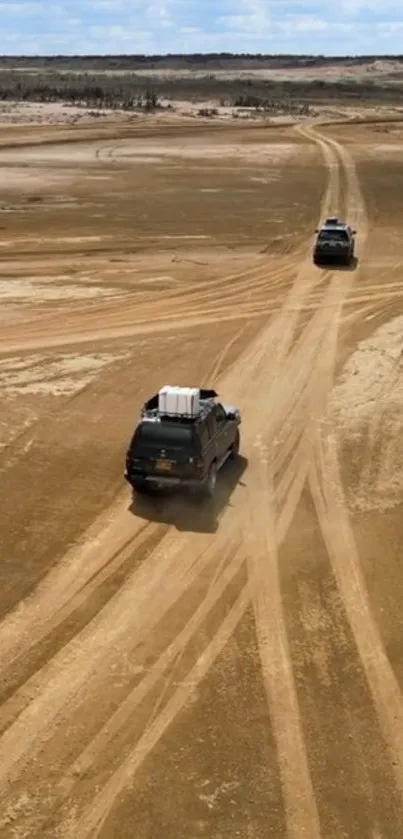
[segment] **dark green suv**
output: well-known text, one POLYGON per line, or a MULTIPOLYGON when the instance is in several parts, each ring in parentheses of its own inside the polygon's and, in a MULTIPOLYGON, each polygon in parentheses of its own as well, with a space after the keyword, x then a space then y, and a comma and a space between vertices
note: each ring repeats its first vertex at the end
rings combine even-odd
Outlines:
POLYGON ((145 403, 140 420, 135 430, 127 452, 125 478, 135 491, 140 492, 156 489, 182 487, 209 497, 214 495, 218 471, 229 457, 236 457, 239 453, 241 416, 238 408, 216 401, 217 393, 213 390, 200 390, 199 407, 196 416, 169 416, 159 413, 158 393, 145 403))
POLYGON ((313 258, 315 264, 341 263, 349 266, 354 261, 355 239, 356 231, 346 224, 342 222, 336 217, 329 217, 320 228, 316 230, 317 236, 314 247, 313 258))

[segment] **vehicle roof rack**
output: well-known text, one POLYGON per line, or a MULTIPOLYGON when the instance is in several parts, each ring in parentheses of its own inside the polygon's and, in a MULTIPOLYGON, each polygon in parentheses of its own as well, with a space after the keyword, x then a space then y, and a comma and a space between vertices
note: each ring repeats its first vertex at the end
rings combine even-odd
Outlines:
POLYGON ((200 389, 200 409, 198 413, 193 416, 186 414, 167 414, 159 412, 159 394, 157 393, 145 402, 141 411, 141 418, 157 421, 188 422, 195 422, 207 413, 214 406, 214 401, 218 394, 214 389, 200 389))

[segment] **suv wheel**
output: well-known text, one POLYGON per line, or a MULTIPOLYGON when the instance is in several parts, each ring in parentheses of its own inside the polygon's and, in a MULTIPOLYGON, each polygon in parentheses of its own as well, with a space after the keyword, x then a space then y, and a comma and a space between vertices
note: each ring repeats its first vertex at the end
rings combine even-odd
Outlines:
POLYGON ((240 436, 239 431, 237 431, 232 445, 230 450, 231 452, 231 458, 236 458, 239 453, 240 447, 240 436))
POLYGON ((203 487, 203 493, 206 497, 211 498, 214 496, 216 487, 217 475, 217 470, 216 465, 217 464, 213 463, 210 468, 209 472, 203 487))
POLYGON ((133 482, 133 488, 134 494, 140 494, 142 495, 151 493, 151 488, 147 483, 146 481, 139 480, 133 482))

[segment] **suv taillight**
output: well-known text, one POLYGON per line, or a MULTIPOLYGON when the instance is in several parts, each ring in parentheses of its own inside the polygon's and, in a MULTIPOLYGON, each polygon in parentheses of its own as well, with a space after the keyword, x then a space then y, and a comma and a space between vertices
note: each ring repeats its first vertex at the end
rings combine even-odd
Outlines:
POLYGON ((141 460, 128 454, 126 458, 126 468, 138 466, 141 462, 141 460))

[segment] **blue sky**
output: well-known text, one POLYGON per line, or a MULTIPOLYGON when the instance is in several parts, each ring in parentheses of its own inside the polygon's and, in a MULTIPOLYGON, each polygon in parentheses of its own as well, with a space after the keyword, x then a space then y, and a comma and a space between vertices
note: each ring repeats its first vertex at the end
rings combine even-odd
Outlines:
POLYGON ((9 55, 111 53, 147 53, 231 51, 238 52, 350 54, 365 53, 403 53, 403 0, 342 0, 329 4, 321 0, 70 0, 66 3, 62 0, 7 0, 0 3, 0 53, 9 55))

